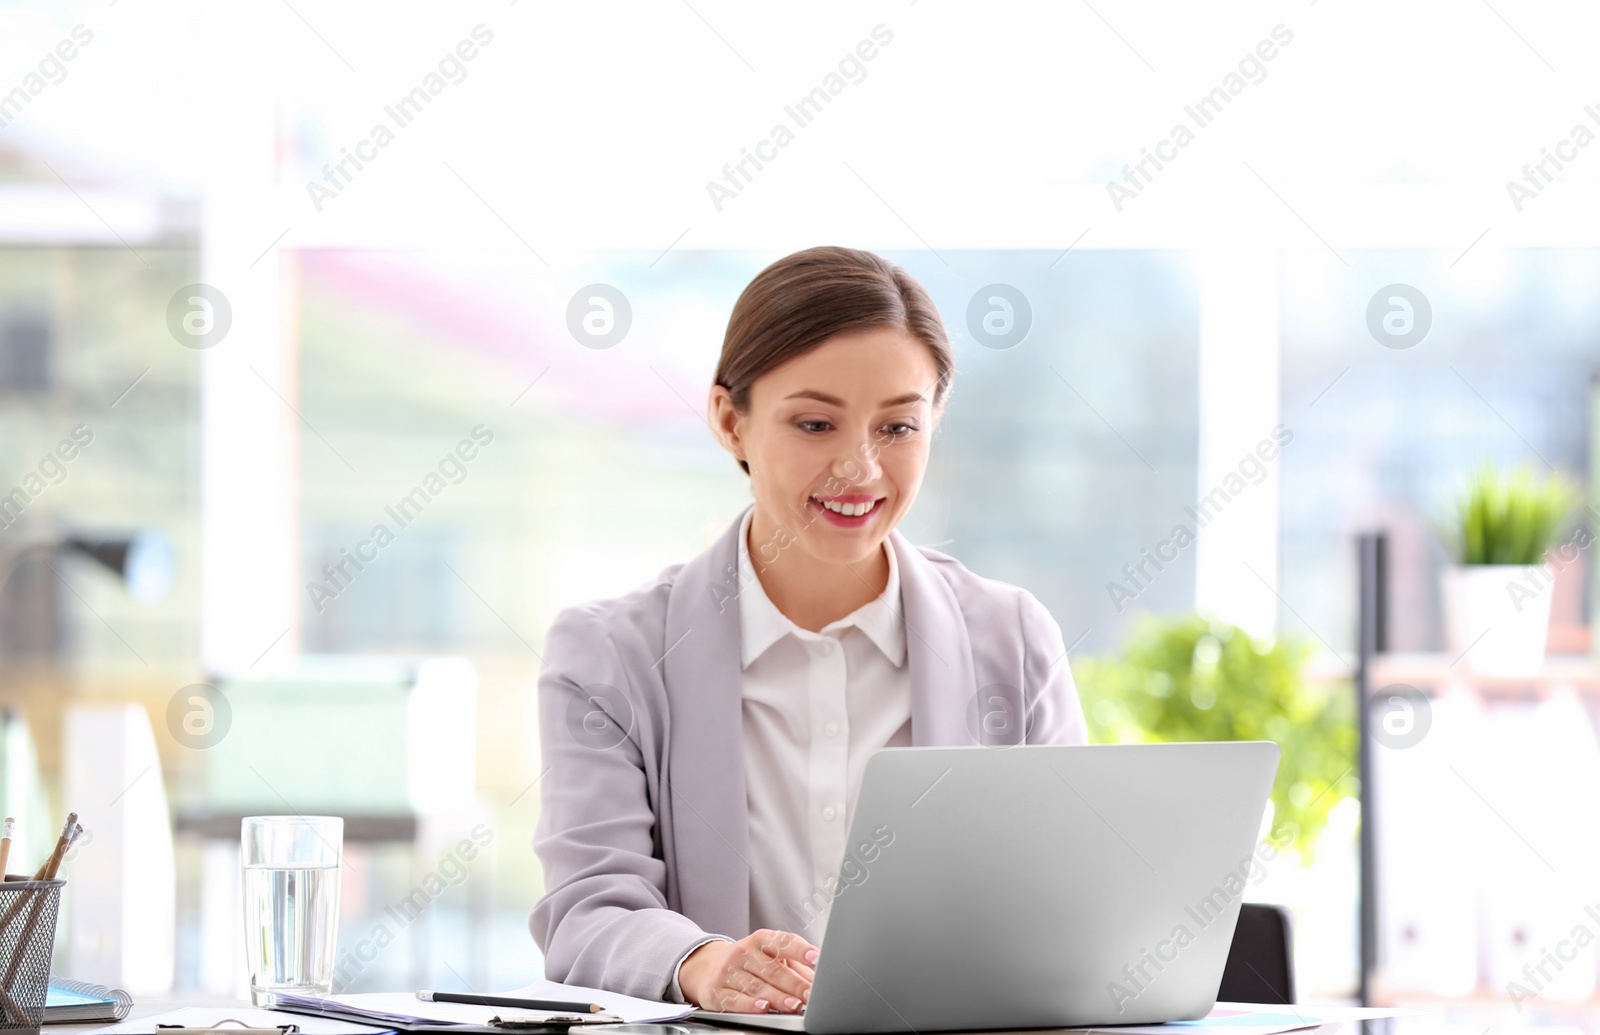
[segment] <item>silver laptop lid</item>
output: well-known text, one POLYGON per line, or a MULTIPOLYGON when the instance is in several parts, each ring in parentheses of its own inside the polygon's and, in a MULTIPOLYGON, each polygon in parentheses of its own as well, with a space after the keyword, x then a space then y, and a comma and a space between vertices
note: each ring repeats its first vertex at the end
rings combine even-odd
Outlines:
POLYGON ((868 762, 803 1024, 813 1035, 1147 1023, 1203 1017, 1213 1007, 1246 883, 1260 864, 1254 852, 1280 753, 1272 741, 1137 745, 888 748, 877 752, 868 762))

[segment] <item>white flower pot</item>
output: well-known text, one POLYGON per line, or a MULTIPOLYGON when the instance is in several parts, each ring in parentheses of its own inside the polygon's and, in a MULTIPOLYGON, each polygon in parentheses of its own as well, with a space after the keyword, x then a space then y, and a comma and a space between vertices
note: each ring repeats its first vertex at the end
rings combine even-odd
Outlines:
POLYGON ((1547 566, 1495 565, 1452 565, 1441 573, 1446 647, 1457 669, 1488 676, 1521 677, 1536 675, 1542 667, 1548 633, 1554 576, 1547 566))

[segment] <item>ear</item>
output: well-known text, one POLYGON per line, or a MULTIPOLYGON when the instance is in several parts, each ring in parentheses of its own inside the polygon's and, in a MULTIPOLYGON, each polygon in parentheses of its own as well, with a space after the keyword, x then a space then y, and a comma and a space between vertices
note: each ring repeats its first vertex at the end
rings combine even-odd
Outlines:
POLYGON ((723 448, 737 459, 744 460, 744 449, 740 434, 744 420, 734 407, 729 390, 722 385, 713 385, 708 396, 707 411, 707 421, 723 448))

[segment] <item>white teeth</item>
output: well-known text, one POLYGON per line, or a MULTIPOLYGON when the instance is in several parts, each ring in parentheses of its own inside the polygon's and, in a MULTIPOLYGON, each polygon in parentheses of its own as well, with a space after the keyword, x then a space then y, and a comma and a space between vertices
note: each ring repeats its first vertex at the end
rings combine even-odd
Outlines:
POLYGON ((844 504, 833 501, 823 500, 817 500, 817 502, 828 509, 845 516, 855 517, 864 515, 873 509, 876 505, 876 500, 864 503, 852 504, 844 504))

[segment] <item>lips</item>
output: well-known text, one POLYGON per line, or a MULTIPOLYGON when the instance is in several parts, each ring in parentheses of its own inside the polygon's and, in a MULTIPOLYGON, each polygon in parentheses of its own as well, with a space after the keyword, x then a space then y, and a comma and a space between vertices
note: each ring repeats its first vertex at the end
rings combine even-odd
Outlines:
POLYGON ((880 510, 884 498, 865 494, 844 494, 824 497, 813 496, 808 499, 808 506, 836 526, 849 528, 862 526, 872 520, 880 510))

